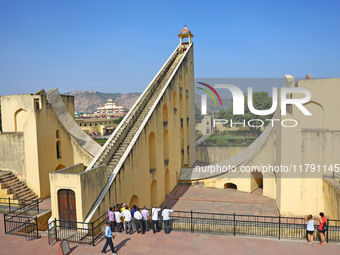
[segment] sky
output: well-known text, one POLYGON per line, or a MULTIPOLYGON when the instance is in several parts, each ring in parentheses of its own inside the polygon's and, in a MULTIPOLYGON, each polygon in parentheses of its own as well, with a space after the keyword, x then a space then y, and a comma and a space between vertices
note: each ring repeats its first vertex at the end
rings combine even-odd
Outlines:
POLYGON ((34 93, 43 88, 47 90, 56 87, 62 92, 77 90, 91 90, 116 93, 139 92, 143 91, 179 43, 178 32, 186 24, 194 35, 194 61, 196 78, 282 78, 286 73, 301 78, 310 73, 314 78, 340 77, 340 1, 287 0, 283 1, 242 0, 228 1, 125 1, 102 0, 98 1, 74 0, 21 0, 0 0, 0 95, 34 93))

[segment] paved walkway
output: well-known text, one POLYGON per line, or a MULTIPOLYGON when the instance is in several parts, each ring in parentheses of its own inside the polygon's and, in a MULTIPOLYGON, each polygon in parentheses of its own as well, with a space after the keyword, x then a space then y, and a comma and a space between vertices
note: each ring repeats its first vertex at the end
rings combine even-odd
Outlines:
MULTIPOLYGON (((168 236, 162 231, 154 235, 151 230, 144 235, 134 233, 133 235, 117 234, 114 242, 119 254, 133 255, 154 255, 158 254, 165 255, 175 254, 178 255, 207 255, 212 254, 255 255, 288 255, 314 255, 326 254, 333 255, 340 254, 340 244, 328 244, 321 246, 316 243, 310 245, 306 242, 265 239, 247 238, 218 235, 214 235, 178 232, 171 232, 168 236)), ((12 255, 23 254, 28 255, 32 254, 54 255, 58 254, 58 250, 59 242, 51 246, 48 245, 47 237, 31 241, 27 241, 22 237, 8 235, 4 235, 3 225, 3 221, 0 222, 0 255, 12 255)), ((103 237, 95 247, 87 245, 70 243, 72 251, 71 255, 80 255, 99 254, 104 244, 103 237)), ((106 254, 112 254, 108 249, 106 254)))
POLYGON ((192 210, 198 212, 229 213, 257 215, 274 216, 278 216, 278 212, 275 205, 275 201, 273 199, 262 196, 262 189, 260 188, 251 193, 242 192, 232 189, 226 189, 224 190, 200 187, 201 186, 178 185, 168 197, 163 205, 167 205, 167 207, 179 211, 188 211, 192 210))

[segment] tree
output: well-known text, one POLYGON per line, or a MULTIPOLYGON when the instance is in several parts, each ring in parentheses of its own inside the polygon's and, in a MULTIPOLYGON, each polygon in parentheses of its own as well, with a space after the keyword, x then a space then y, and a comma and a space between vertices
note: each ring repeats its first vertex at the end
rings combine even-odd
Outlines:
MULTIPOLYGON (((261 116, 263 115, 256 115, 251 112, 250 111, 248 107, 248 96, 245 96, 244 105, 244 115, 233 115, 233 111, 232 107, 227 110, 221 110, 218 115, 218 118, 223 119, 229 120, 232 119, 234 123, 235 122, 243 122, 245 119, 246 125, 249 120, 258 119, 263 121, 265 125, 269 123, 266 119, 271 119, 273 116, 273 114, 267 115, 261 116)), ((255 109, 259 110, 263 110, 270 109, 272 105, 272 98, 268 96, 268 92, 256 92, 254 93, 253 94, 253 105, 255 109)), ((251 132, 258 135, 260 130, 260 127, 256 128, 257 127, 249 127, 251 132)), ((254 126, 259 126, 261 125, 261 121, 255 121, 250 124, 254 126)))
POLYGON ((116 124, 120 124, 120 123, 123 119, 125 117, 121 116, 120 117, 114 120, 115 125, 116 124))
POLYGON ((203 115, 201 115, 201 111, 195 104, 195 119, 196 123, 201 123, 202 119, 203 119, 203 115))

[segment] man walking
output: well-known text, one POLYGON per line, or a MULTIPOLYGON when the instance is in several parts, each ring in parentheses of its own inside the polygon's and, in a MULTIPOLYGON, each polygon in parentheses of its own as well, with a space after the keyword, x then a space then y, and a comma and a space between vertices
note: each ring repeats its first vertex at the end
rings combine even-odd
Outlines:
POLYGON ((128 207, 126 206, 124 211, 121 214, 122 218, 123 216, 125 220, 124 222, 126 234, 128 234, 128 230, 130 235, 132 234, 132 216, 130 211, 128 207))
POLYGON ((134 214, 134 218, 136 222, 136 227, 137 233, 143 232, 142 233, 143 235, 145 231, 144 231, 142 218, 142 214, 140 212, 140 208, 137 208, 135 213, 134 214))
POLYGON ((109 245, 111 249, 112 253, 112 254, 116 254, 115 251, 113 243, 112 238, 114 238, 112 234, 111 227, 111 222, 108 221, 106 225, 107 225, 105 229, 105 233, 106 241, 104 246, 101 252, 101 254, 104 254, 106 251, 107 246, 109 245))
POLYGON ((159 207, 158 209, 156 205, 154 205, 154 207, 152 209, 152 227, 154 235, 155 233, 160 231, 158 223, 158 219, 159 217, 158 215, 161 210, 159 207))
POLYGON ((143 226, 146 233, 148 231, 149 223, 149 213, 147 209, 146 210, 146 206, 143 206, 143 210, 141 212, 143 219, 143 226))
POLYGON ((173 210, 167 209, 167 207, 165 206, 162 212, 163 221, 164 225, 164 230, 166 234, 169 234, 170 230, 169 229, 170 216, 169 215, 170 212, 173 212, 173 210))

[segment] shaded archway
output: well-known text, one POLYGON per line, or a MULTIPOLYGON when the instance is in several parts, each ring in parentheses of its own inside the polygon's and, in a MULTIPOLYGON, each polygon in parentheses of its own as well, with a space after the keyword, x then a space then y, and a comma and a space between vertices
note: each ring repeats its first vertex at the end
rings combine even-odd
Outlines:
POLYGON ((182 75, 180 73, 179 78, 179 86, 181 89, 182 85, 182 75))
POLYGON ((163 123, 168 122, 168 109, 166 104, 164 104, 163 107, 163 123))
POLYGON ((157 202, 157 181, 155 180, 153 180, 151 184, 150 192, 151 202, 151 208, 154 205, 158 205, 157 202))
POLYGON ((169 158, 169 146, 168 135, 168 131, 166 128, 164 131, 163 137, 163 141, 164 149, 163 147, 164 151, 163 149, 164 155, 164 160, 168 160, 169 158))
POLYGON ((170 193, 170 180, 169 173, 169 169, 167 169, 165 173, 165 195, 169 195, 170 193))
POLYGON ((59 142, 58 140, 56 143, 56 154, 58 159, 62 157, 61 144, 60 140, 59 142))
POLYGON ((185 71, 185 86, 188 91, 189 88, 189 81, 188 72, 188 68, 186 68, 185 71))
POLYGON ((181 93, 180 95, 180 117, 183 118, 183 110, 184 112, 183 107, 183 97, 181 93))
POLYGON ((28 115, 27 111, 21 108, 14 113, 14 124, 15 132, 23 132, 24 124, 28 117, 28 115))
POLYGON ((237 185, 233 183, 227 183, 225 184, 224 185, 224 189, 233 189, 237 190, 237 185))
POLYGON ((55 171, 61 170, 62 169, 66 167, 67 166, 65 166, 61 164, 60 164, 56 167, 55 171))
POLYGON ((133 195, 130 200, 129 205, 130 208, 134 207, 132 206, 135 205, 139 206, 139 200, 137 195, 133 195))
POLYGON ((149 136, 149 165, 150 169, 156 169, 156 151, 155 136, 154 132, 151 132, 149 136))
POLYGON ((60 137, 60 131, 58 130, 56 130, 56 138, 59 139, 60 137))
POLYGON ((177 95, 176 90, 173 94, 173 107, 177 109, 178 105, 177 107, 177 95))

